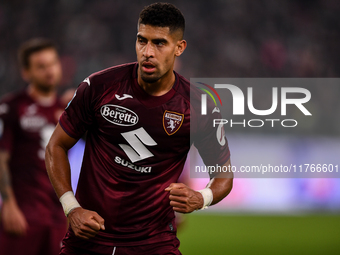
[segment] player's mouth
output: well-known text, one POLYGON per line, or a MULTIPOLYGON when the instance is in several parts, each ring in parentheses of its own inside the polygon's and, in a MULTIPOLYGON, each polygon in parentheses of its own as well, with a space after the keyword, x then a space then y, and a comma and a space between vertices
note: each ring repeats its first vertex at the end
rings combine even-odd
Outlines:
POLYGON ((152 62, 146 61, 147 62, 143 62, 142 65, 142 70, 146 73, 154 73, 156 71, 156 67, 152 62))

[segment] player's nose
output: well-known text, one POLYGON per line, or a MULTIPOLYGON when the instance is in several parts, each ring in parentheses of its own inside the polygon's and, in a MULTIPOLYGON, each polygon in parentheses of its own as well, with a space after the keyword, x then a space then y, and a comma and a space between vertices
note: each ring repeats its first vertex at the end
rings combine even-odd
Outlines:
POLYGON ((153 57, 154 55, 154 51, 153 46, 149 43, 147 43, 144 49, 144 55, 146 58, 153 57))

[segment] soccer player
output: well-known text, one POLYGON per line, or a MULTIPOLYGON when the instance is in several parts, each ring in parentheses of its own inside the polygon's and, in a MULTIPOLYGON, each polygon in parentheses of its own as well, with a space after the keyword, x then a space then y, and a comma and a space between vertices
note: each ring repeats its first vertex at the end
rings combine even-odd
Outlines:
POLYGON ((23 77, 29 84, 26 88, 18 92, 7 95, 0 101, 0 190, 2 201, 0 231, 0 255, 16 255, 20 254, 31 255, 54 255, 59 253, 62 239, 67 231, 67 223, 62 209, 47 175, 45 164, 45 148, 63 110, 62 106, 56 94, 56 86, 61 78, 61 67, 56 48, 52 42, 46 39, 36 38, 24 43, 19 50, 19 59, 21 63, 23 77))
MULTIPOLYGON (((136 46, 137 62, 113 67, 91 75, 80 84, 72 100, 61 117, 46 149, 46 165, 50 178, 70 223, 70 228, 64 239, 61 254, 179 254, 174 212, 188 213, 217 203, 229 193, 232 187, 232 175, 227 178, 212 178, 206 188, 200 191, 196 191, 177 181, 183 168, 187 154, 191 145, 190 136, 190 124, 193 130, 194 142, 206 164, 229 166, 230 153, 226 142, 212 125, 212 118, 221 118, 218 113, 211 114, 198 120, 198 113, 190 107, 190 84, 186 79, 173 70, 175 58, 182 54, 187 44, 183 37, 185 22, 182 14, 174 5, 163 3, 156 3, 144 8, 139 16, 136 46), (87 133, 86 146, 76 196, 72 192, 67 152, 86 131, 87 133)), ((208 109, 212 112, 213 107, 209 104, 208 109)), ((195 92, 198 101, 201 95, 195 92)))

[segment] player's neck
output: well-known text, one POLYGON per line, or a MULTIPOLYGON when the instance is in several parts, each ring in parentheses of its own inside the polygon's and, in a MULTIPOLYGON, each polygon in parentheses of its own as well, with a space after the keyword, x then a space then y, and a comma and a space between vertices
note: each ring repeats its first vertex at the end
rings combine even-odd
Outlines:
POLYGON ((161 96, 165 94, 169 91, 170 91, 173 86, 175 82, 175 75, 173 71, 171 71, 173 70, 169 71, 167 75, 164 76, 156 82, 154 83, 148 83, 142 80, 139 74, 138 75, 138 83, 143 89, 145 91, 150 95, 155 96, 161 96))
POLYGON ((55 89, 53 89, 49 91, 43 91, 38 89, 36 85, 35 87, 33 84, 30 84, 27 89, 28 93, 29 96, 35 101, 39 104, 46 107, 50 106, 54 104, 56 100, 56 93, 55 89))

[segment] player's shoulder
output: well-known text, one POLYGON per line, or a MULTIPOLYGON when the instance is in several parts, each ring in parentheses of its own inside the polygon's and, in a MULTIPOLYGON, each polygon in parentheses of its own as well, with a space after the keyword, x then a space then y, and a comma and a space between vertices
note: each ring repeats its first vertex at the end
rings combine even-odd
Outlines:
POLYGON ((129 63, 110 67, 108 68, 92 74, 83 81, 84 82, 88 84, 89 86, 103 84, 111 84, 123 81, 132 78, 133 71, 136 65, 135 61, 134 63, 129 63))
POLYGON ((8 113, 10 109, 16 108, 19 105, 25 102, 27 97, 27 93, 26 90, 18 90, 20 91, 11 92, 4 95, 0 100, 0 115, 8 113))
MULTIPOLYGON (((191 111, 192 116, 199 116, 200 114, 201 107, 202 103, 202 94, 205 94, 204 93, 197 85, 192 83, 188 80, 182 76, 177 73, 176 73, 179 82, 179 86, 177 86, 177 94, 182 96, 182 97, 190 108, 190 113, 191 111)), ((215 105, 212 99, 208 97, 207 99, 206 97, 207 107, 207 111, 210 112, 214 112, 214 109, 215 105)))
POLYGON ((197 87, 190 83, 191 82, 181 75, 177 73, 176 74, 179 84, 178 82, 178 86, 174 89, 176 89, 178 94, 179 94, 186 100, 192 104, 193 100, 199 100, 201 96, 201 92, 197 87))
POLYGON ((176 72, 175 71, 176 79, 178 84, 174 88, 179 96, 180 96, 185 100, 189 102, 190 102, 190 84, 189 80, 188 80, 184 77, 176 72))
POLYGON ((3 96, 4 97, 0 98, 0 104, 5 103, 9 104, 14 103, 14 104, 21 101, 25 98, 27 98, 27 94, 26 90, 23 89, 18 91, 8 93, 3 96))

